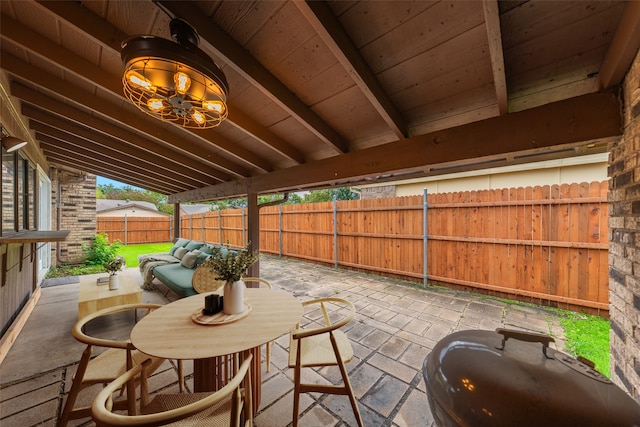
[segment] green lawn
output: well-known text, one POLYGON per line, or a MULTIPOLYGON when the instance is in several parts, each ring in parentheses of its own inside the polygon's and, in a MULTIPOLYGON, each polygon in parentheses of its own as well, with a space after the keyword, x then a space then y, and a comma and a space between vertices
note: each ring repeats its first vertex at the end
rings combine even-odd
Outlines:
MULTIPOLYGON (((174 244, 170 242, 165 243, 145 244, 121 246, 117 255, 122 255, 125 259, 127 268, 131 268, 138 267, 138 263, 137 256, 143 254, 168 252, 174 244)), ((46 278, 55 278, 100 273, 105 271, 101 265, 71 264, 61 264, 56 267, 49 270, 46 278)))
POLYGON ((593 362, 597 371, 610 378, 610 323, 608 319, 577 312, 566 312, 565 318, 560 322, 564 329, 567 340, 566 350, 574 356, 581 356, 593 362))
POLYGON ((169 242, 168 243, 142 244, 121 246, 117 254, 124 257, 126 261, 126 267, 130 268, 139 266, 138 259, 138 255, 145 254, 168 252, 173 247, 173 243, 169 242))

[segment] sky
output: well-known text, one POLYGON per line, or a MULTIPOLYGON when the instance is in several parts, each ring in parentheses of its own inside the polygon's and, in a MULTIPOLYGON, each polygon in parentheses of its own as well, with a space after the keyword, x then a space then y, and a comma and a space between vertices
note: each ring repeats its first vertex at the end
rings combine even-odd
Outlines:
POLYGON ((99 176, 97 176, 96 179, 96 184, 99 185, 107 185, 111 184, 115 187, 121 188, 127 186, 132 187, 130 188, 138 189, 138 187, 133 186, 126 184, 124 184, 118 181, 113 180, 99 176))

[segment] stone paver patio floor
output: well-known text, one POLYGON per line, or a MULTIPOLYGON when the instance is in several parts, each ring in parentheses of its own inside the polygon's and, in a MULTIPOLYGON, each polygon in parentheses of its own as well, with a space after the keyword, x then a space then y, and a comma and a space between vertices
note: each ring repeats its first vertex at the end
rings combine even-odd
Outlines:
MULTIPOLYGON (((331 296, 345 298, 356 304, 356 318, 344 328, 354 347, 355 357, 347 366, 365 426, 432 426, 433 420, 428 406, 421 369, 423 361, 438 340, 453 332, 468 329, 493 330, 498 327, 517 329, 552 335, 556 341, 552 348, 564 349, 564 331, 559 323, 560 317, 554 311, 527 305, 513 304, 484 296, 439 288, 422 289, 421 285, 299 261, 263 256, 260 263, 262 276, 273 284, 275 289, 292 293, 301 299, 331 296)), ((9 426, 54 425, 65 399, 83 347, 71 337, 70 330, 77 317, 78 283, 43 288, 41 298, 22 332, 0 367, 0 424, 9 426)), ((287 367, 289 337, 284 335, 272 345, 271 370, 263 373, 261 406, 254 423, 255 427, 282 427, 291 425, 293 394, 292 370, 287 367)), ((300 426, 356 426, 347 396, 301 395, 300 426)), ((176 361, 167 361, 150 382, 150 390, 177 391, 176 361)), ((338 368, 325 368, 305 373, 304 381, 339 382, 338 368)), ((144 292, 144 302, 166 303, 175 298, 171 293, 164 298, 164 286, 159 283, 157 291, 144 292)), ((187 384, 191 388, 192 366, 186 362, 187 384)), ((140 273, 135 268, 125 271, 141 283, 140 273)), ((89 419, 73 421, 70 425, 94 425, 89 419)))

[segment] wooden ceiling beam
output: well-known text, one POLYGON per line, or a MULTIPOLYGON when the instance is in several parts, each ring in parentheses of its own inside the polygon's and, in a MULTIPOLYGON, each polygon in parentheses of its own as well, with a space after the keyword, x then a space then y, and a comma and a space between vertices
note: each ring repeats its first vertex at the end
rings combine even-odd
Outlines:
POLYGON ((640 1, 629 1, 626 6, 620 23, 618 27, 603 61, 599 74, 599 86, 600 90, 611 88, 620 84, 624 78, 640 48, 640 1))
POLYGON ((503 115, 508 113, 508 98, 503 50, 500 23, 499 9, 497 0, 483 0, 483 10, 488 41, 490 59, 497 102, 499 114, 503 115))
POLYGON ((120 182, 129 177, 129 182, 127 184, 142 188, 162 194, 165 194, 166 189, 162 187, 157 187, 152 183, 138 182, 130 178, 128 174, 114 172, 110 167, 103 167, 98 165, 78 160, 74 157, 69 157, 56 152, 43 150, 49 159, 51 164, 57 166, 61 166, 75 170, 91 170, 95 171, 95 174, 109 178, 120 182))
MULTIPOLYGON (((174 149, 170 150, 174 154, 181 153, 191 158, 191 162, 201 162, 207 164, 212 168, 223 169, 227 178, 230 173, 236 176, 248 176, 250 172, 236 164, 232 164, 230 160, 219 156, 215 151, 207 150, 202 151, 200 146, 187 149, 184 145, 184 139, 174 138, 170 140, 161 138, 169 136, 165 127, 145 122, 145 118, 139 116, 121 107, 98 98, 94 95, 52 75, 36 68, 3 51, 2 50, 0 58, 3 67, 6 71, 68 100, 75 104, 88 108, 100 114, 104 117, 112 119, 125 125, 132 131, 140 130, 148 135, 153 136, 159 141, 163 141, 174 149)), ((140 116, 146 116, 141 111, 140 116)), ((157 148, 160 144, 154 144, 157 148)))
POLYGON ((80 132, 74 132, 67 123, 60 126, 61 120, 41 114, 31 115, 25 112, 26 116, 31 118, 30 126, 37 134, 50 137, 74 147, 99 158, 110 158, 113 164, 122 164, 133 172, 141 172, 155 178, 168 180, 168 184, 173 183, 188 188, 196 188, 207 184, 197 180, 193 180, 156 166, 151 159, 132 152, 124 152, 105 138, 97 139, 87 139, 87 131, 76 128, 80 132), (54 119, 50 122, 49 118, 54 119))
POLYGON ((39 141, 43 150, 49 153, 75 159, 102 169, 101 176, 117 180, 127 184, 139 186, 133 182, 145 183, 144 188, 148 184, 154 185, 155 187, 163 189, 162 193, 177 191, 183 191, 190 188, 184 185, 178 185, 147 175, 133 171, 124 164, 117 162, 111 162, 109 158, 103 158, 94 156, 90 152, 74 150, 74 146, 50 136, 36 133, 39 137, 39 141), (117 174, 119 178, 112 178, 113 174, 117 174), (124 177, 125 181, 121 181, 120 177, 124 177))
POLYGON ((74 76, 89 83, 98 85, 122 98, 122 82, 116 77, 105 73, 103 69, 72 52, 67 50, 60 45, 53 42, 49 39, 35 32, 29 28, 17 22, 6 15, 1 14, 0 18, 2 22, 2 37, 15 43, 31 53, 48 61, 63 67, 74 76))
POLYGON ((180 173, 187 177, 195 178, 200 176, 219 181, 227 181, 230 177, 193 159, 171 149, 157 144, 149 140, 93 115, 81 111, 40 93, 12 81, 11 86, 12 95, 28 104, 38 105, 42 108, 73 122, 92 129, 96 132, 96 136, 101 133, 111 138, 115 138, 121 143, 129 145, 138 151, 139 156, 152 156, 159 166, 168 169, 175 169, 175 164, 181 164, 180 173))
POLYGON ((249 175, 249 171, 232 162, 228 159, 220 156, 214 151, 204 148, 197 144, 185 145, 185 139, 172 134, 165 126, 161 126, 146 121, 145 114, 141 112, 132 114, 129 110, 97 98, 94 94, 88 92, 41 70, 37 69, 2 50, 0 58, 3 68, 8 72, 18 77, 50 91, 76 104, 92 110, 107 118, 120 122, 132 131, 140 131, 158 140, 158 146, 163 141, 183 153, 197 160, 201 161, 235 176, 245 177, 249 175))
POLYGON ((399 139, 407 138, 408 130, 404 119, 380 84, 375 75, 339 21, 325 2, 321 1, 311 1, 297 0, 293 2, 312 27, 352 78, 374 108, 399 139))
POLYGON ((116 27, 110 24, 87 8, 82 6, 79 2, 70 2, 66 0, 59 1, 47 0, 37 0, 37 3, 45 10, 50 12, 52 17, 57 17, 71 24, 90 37, 104 48, 115 51, 120 51, 122 42, 131 36, 121 31, 116 27))
POLYGON ((304 154, 299 150, 288 143, 263 126, 259 124, 254 120, 237 109, 229 107, 228 120, 229 124, 246 133, 250 134, 252 137, 261 142, 280 155, 298 164, 304 163, 306 160, 304 154))
POLYGON ((259 176, 171 195, 168 201, 172 203, 240 197, 251 192, 259 194, 344 182, 382 175, 421 170, 428 176, 427 170, 437 164, 466 160, 480 159, 490 156, 533 150, 621 135, 622 131, 621 105, 619 100, 613 93, 594 93, 549 104, 523 111, 495 117, 472 123, 429 133, 351 153, 320 160, 259 176))
POLYGON ((210 49, 228 65, 258 88, 267 96, 282 107, 319 138, 339 153, 344 153, 348 151, 348 144, 341 136, 306 105, 278 79, 236 42, 214 22, 210 19, 193 2, 157 0, 157 2, 175 16, 179 17, 187 21, 198 33, 202 42, 206 43, 210 49))
MULTIPOLYGON (((59 65, 78 78, 101 87, 121 101, 130 102, 123 95, 121 76, 115 76, 105 73, 100 67, 65 49, 59 45, 16 22, 6 15, 1 16, 3 28, 2 36, 46 60, 59 65)), ((272 166, 263 158, 231 141, 214 129, 209 129, 194 131, 175 126, 173 130, 181 133, 189 132, 197 138, 201 140, 202 150, 208 150, 207 145, 213 144, 237 160, 251 165, 265 172, 272 170, 272 166)), ((145 129, 147 133, 158 128, 150 117, 136 110, 135 115, 139 130, 145 129), (146 122, 151 124, 142 126, 146 122)), ((168 138, 173 133, 176 139, 181 139, 176 133, 165 129, 165 134, 168 138)), ((213 157, 210 149, 206 156, 213 157)), ((219 162, 223 164, 230 161, 226 159, 219 162)), ((247 172, 241 176, 248 176, 247 172)))
MULTIPOLYGON (((37 1, 41 6, 50 11, 52 16, 57 17, 72 25, 88 35, 105 48, 120 53, 122 41, 127 39, 131 36, 122 32, 85 7, 78 3, 66 1, 37 1)), ((290 144, 250 118, 235 110, 230 109, 229 115, 226 122, 244 132, 266 146, 283 156, 298 163, 303 163, 305 159, 303 154, 290 144)), ((239 148, 233 144, 226 144, 226 140, 220 140, 218 135, 210 140, 225 150, 230 150, 228 154, 233 154, 239 148)), ((271 170, 270 166, 263 164, 255 165, 265 170, 271 170)), ((122 92, 121 81, 118 80, 119 87, 118 91, 122 92)), ((202 129, 195 135, 202 136, 202 129)))

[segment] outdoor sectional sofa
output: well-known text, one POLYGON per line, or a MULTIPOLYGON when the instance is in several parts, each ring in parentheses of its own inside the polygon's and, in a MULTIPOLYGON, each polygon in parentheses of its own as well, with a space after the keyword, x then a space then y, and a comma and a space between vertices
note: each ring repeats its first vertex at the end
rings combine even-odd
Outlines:
POLYGON ((164 285, 181 298, 197 294, 192 285, 192 278, 196 268, 212 253, 215 246, 200 242, 179 238, 168 253, 146 254, 138 257, 140 271, 143 276, 143 283, 142 287, 145 289, 153 289, 152 281, 154 277, 164 284, 164 285))

